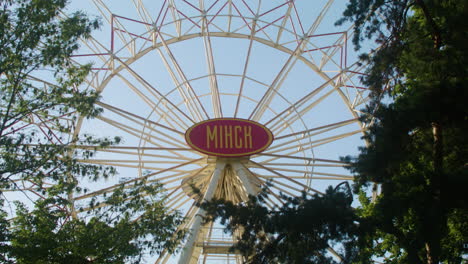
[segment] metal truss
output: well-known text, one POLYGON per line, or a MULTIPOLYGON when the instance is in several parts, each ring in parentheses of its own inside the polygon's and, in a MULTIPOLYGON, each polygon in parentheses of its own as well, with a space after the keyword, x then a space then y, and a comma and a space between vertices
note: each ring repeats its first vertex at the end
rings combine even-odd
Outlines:
MULTIPOLYGON (((284 202, 281 194, 293 195, 322 193, 327 186, 353 180, 340 158, 364 143, 360 138, 365 128, 358 118, 360 109, 365 107, 369 92, 360 82, 364 65, 356 64, 356 55, 351 52, 349 45, 353 27, 334 29, 330 12, 336 12, 334 0, 307 1, 181 0, 150 1, 134 0, 128 3, 94 0, 94 6, 105 22, 102 30, 95 33, 93 37, 82 40, 80 53, 71 57, 75 64, 92 63, 92 71, 82 89, 93 89, 101 93, 102 99, 98 104, 105 112, 94 121, 79 117, 75 122, 72 114, 55 117, 74 124, 75 130, 69 137, 87 133, 103 136, 121 136, 125 139, 121 145, 99 150, 96 156, 80 162, 117 167, 120 177, 97 183, 84 181, 80 184, 92 190, 88 193, 72 195, 76 206, 86 213, 85 201, 113 191, 121 184, 145 178, 150 182, 162 182, 168 193, 166 203, 172 210, 178 210, 184 214, 187 220, 180 228, 190 229, 190 235, 179 256, 164 255, 152 257, 155 263, 170 263, 179 258, 179 263, 242 263, 242 257, 227 249, 237 240, 237 235, 229 236, 223 233, 218 223, 205 223, 201 220, 206 213, 195 205, 201 199, 222 198, 236 202, 246 201, 248 195, 255 195, 271 181, 267 203, 272 209, 284 202), (234 159, 210 157, 192 150, 184 140, 185 131, 196 122, 219 117, 232 117, 252 120, 264 125, 271 130, 275 138, 271 146, 264 152, 248 157, 234 159), (199 188, 201 194, 193 192, 192 186, 199 188)), ((53 144, 61 144, 59 137, 47 121, 38 116, 32 115, 16 125, 19 130, 33 125, 45 133, 53 144)), ((18 190, 40 196, 34 182, 17 181, 18 190)), ((31 76, 38 86, 47 82, 43 79, 31 76)), ((330 247, 330 254, 339 259, 338 249, 330 247)), ((96 146, 76 146, 76 150, 91 148, 96 146)))

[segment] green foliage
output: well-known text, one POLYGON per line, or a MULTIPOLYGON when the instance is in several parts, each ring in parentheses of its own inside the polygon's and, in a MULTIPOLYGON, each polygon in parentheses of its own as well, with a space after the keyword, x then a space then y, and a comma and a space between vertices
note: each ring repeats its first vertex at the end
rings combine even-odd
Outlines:
POLYGON ((368 64, 363 82, 371 88, 371 102, 360 119, 369 127, 364 137, 368 144, 361 149, 359 156, 343 158, 351 164, 350 169, 355 175, 354 193, 359 195, 360 206, 353 210, 350 206, 350 195, 330 188, 324 196, 289 198, 286 205, 271 211, 258 199, 252 198, 246 205, 208 203, 207 209, 212 215, 228 225, 227 232, 242 231, 239 243, 234 246, 252 263, 334 263, 325 253, 328 244, 342 245, 343 263, 368 264, 377 260, 386 264, 449 263, 466 263, 467 251, 463 249, 463 243, 468 243, 468 201, 465 190, 468 185, 468 173, 466 162, 468 155, 468 140, 466 136, 468 116, 466 104, 468 89, 468 30, 466 22, 468 15, 468 2, 461 0, 440 1, 436 0, 409 0, 395 1, 373 0, 350 0, 340 24, 348 20, 355 23, 354 43, 358 50, 363 41, 373 40, 380 46, 370 54, 361 56, 362 62, 368 64), (369 197, 372 192, 379 193, 376 197, 369 197))
POLYGON ((214 220, 219 218, 222 224, 227 224, 226 232, 242 231, 238 243, 231 249, 240 251, 247 260, 245 263, 349 263, 355 256, 355 250, 360 228, 356 221, 358 220, 351 205, 352 197, 350 190, 338 187, 334 189, 329 187, 324 195, 294 197, 282 196, 287 201, 282 207, 270 210, 263 201, 266 192, 257 197, 251 197, 246 204, 235 205, 230 202, 220 201, 207 202, 204 206, 210 216, 209 220, 214 220), (340 262, 333 258, 328 251, 330 246, 339 244, 343 247, 340 253, 344 262, 340 262))
POLYGON ((372 90, 372 102, 362 119, 370 125, 365 137, 369 143, 357 157, 347 159, 353 163, 351 169, 356 175, 355 191, 363 193, 377 182, 381 193, 373 203, 363 202, 359 214, 374 228, 367 230, 367 244, 361 247, 361 254, 381 258, 387 263, 462 263, 463 245, 468 240, 468 229, 461 228, 467 221, 468 202, 461 189, 468 184, 468 173, 466 165, 468 146, 465 134, 468 128, 466 101, 468 90, 468 38, 465 20, 468 14, 468 3, 464 1, 426 1, 420 0, 408 1, 383 1, 379 0, 359 1, 351 0, 340 23, 346 20, 356 21, 354 41, 357 46, 365 39, 374 39, 381 45, 372 56, 361 56, 369 64, 364 81, 372 90), (391 102, 387 105, 381 103, 382 97, 391 102))
MULTIPOLYGON (((75 157, 91 155, 91 151, 75 152, 68 147, 74 144, 87 144, 90 138, 73 138, 74 119, 79 115, 87 117, 96 116, 101 110, 94 105, 99 96, 95 91, 78 89, 79 85, 83 82, 90 69, 90 65, 74 66, 70 60, 71 54, 78 49, 77 39, 88 37, 92 29, 98 28, 98 20, 89 20, 83 13, 77 12, 66 18, 60 18, 59 14, 66 4, 65 0, 43 1, 19 1, 2 1, 0 13, 0 85, 1 89, 0 104, 0 184, 2 189, 13 189, 18 187, 15 180, 20 179, 34 181, 40 188, 45 180, 49 180, 61 186, 70 182, 64 175, 86 175, 93 178, 98 173, 109 176, 114 171, 110 168, 77 164, 75 157)), ((60 188, 66 192, 74 187, 60 188)))
POLYGON ((10 227, 8 220, 7 221, 8 214, 4 211, 1 208, 3 208, 4 202, 3 200, 0 200, 0 252, 0 262, 3 263, 7 264, 11 263, 8 259, 8 255, 11 250, 10 241, 11 236, 9 227, 10 227))
POLYGON ((115 168, 83 163, 79 160, 93 158, 97 149, 120 143, 120 138, 109 139, 95 138, 90 135, 75 135, 80 118, 94 118, 103 111, 95 105, 100 96, 97 92, 82 85, 91 69, 91 65, 77 65, 72 62, 70 56, 79 49, 78 39, 88 38, 92 30, 99 27, 99 20, 91 19, 82 12, 63 15, 67 0, 0 0, 0 196, 0 263, 140 263, 144 254, 160 252, 164 250, 174 251, 178 240, 182 238, 183 232, 175 229, 181 222, 181 217, 176 213, 169 213, 162 203, 164 196, 160 185, 154 183, 138 182, 116 188, 113 194, 102 193, 96 194, 93 199, 83 200, 84 207, 78 212, 71 197, 75 194, 89 192, 78 185, 81 180, 93 181, 112 176, 116 173, 115 168), (6 196, 6 192, 22 193, 27 205, 19 202, 14 202, 6 196))
MULTIPOLYGON (((98 204, 95 197, 91 203, 92 207, 85 208, 88 217, 83 219, 74 219, 62 208, 59 201, 52 199, 48 199, 37 202, 34 211, 29 211, 22 203, 17 203, 16 216, 5 234, 9 236, 10 245, 0 244, 0 254, 5 262, 24 263, 125 263, 141 263, 144 254, 151 253, 159 253, 165 249, 172 253, 175 249, 177 241, 182 238, 184 232, 175 230, 182 220, 177 213, 169 214, 161 201, 163 197, 160 184, 149 184, 145 182, 138 182, 128 186, 123 185, 109 196, 103 197, 98 204)), ((10 225, 2 214, 0 228, 10 225)))
POLYGON ((144 181, 137 181, 123 185, 113 191, 108 196, 105 192, 101 197, 94 196, 90 201, 88 215, 101 219, 105 222, 117 226, 121 221, 130 222, 132 223, 127 227, 132 234, 134 243, 138 245, 139 251, 154 254, 159 254, 163 250, 167 250, 171 253, 175 251, 179 241, 184 237, 184 230, 178 230, 177 227, 181 224, 183 220, 177 212, 169 213, 169 209, 164 204, 166 197, 160 184, 143 180, 144 181))

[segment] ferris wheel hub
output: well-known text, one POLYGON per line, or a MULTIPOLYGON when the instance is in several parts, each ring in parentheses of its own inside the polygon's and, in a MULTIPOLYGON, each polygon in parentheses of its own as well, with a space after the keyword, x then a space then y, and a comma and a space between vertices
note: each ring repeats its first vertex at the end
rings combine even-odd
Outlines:
POLYGON ((263 185, 245 166, 249 161, 249 157, 233 158, 223 158, 211 157, 207 160, 210 162, 205 169, 182 181, 182 188, 186 195, 196 200, 202 199, 202 195, 210 182, 217 163, 221 163, 226 164, 222 170, 221 176, 215 190, 213 198, 216 200, 228 201, 237 204, 248 200, 249 195, 255 195, 259 193, 263 185), (251 188, 247 190, 246 185, 251 186, 251 188))

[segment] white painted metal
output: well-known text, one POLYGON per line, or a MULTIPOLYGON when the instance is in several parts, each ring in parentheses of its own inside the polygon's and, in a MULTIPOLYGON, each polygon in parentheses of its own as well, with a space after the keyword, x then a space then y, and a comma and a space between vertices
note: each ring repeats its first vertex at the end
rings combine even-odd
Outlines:
MULTIPOLYGON (((193 224, 188 238, 178 264, 197 263, 198 257, 193 254, 200 231, 202 224, 203 219, 206 214, 205 210, 199 208, 195 216, 195 219, 193 224)), ((219 179, 226 165, 222 160, 217 163, 208 187, 203 196, 203 201, 210 201, 213 197, 213 195, 218 185, 219 179)))
POLYGON ((250 196, 255 196, 258 192, 253 186, 249 178, 254 176, 250 173, 247 173, 248 169, 242 164, 239 162, 233 162, 232 165, 235 171, 241 180, 244 187, 245 187, 247 194, 252 195, 250 196))
MULTIPOLYGON (((217 238, 218 223, 202 224, 203 210, 197 208, 195 200, 221 198, 237 202, 245 201, 248 195, 256 195, 260 188, 267 188, 271 194, 264 201, 271 209, 285 202, 279 194, 297 195, 304 191, 322 194, 325 185, 354 179, 342 169, 348 165, 322 150, 358 137, 365 129, 356 117, 366 102, 368 92, 360 86, 358 78, 363 66, 345 60, 352 27, 336 32, 325 31, 323 26, 333 5, 342 1, 314 0, 315 16, 304 17, 298 5, 310 5, 310 1, 174 0, 155 1, 135 0, 128 1, 132 10, 119 10, 115 3, 98 0, 90 0, 102 16, 111 39, 105 39, 99 34, 83 40, 84 57, 76 56, 71 59, 75 64, 93 62, 93 70, 83 88, 93 89, 102 94, 103 100, 97 104, 106 111, 94 121, 71 115, 56 117, 74 124, 75 129, 71 137, 90 132, 101 133, 105 136, 124 135, 124 145, 101 149, 97 146, 75 146, 75 151, 98 148, 96 157, 79 160, 85 163, 116 166, 122 177, 121 182, 127 184, 144 179, 149 183, 160 182, 167 190, 166 204, 172 211, 179 210, 189 219, 178 228, 192 228, 193 232, 178 263, 241 263, 241 257, 227 253, 226 246, 235 242, 235 235, 224 240, 217 238), (270 148, 261 153, 240 159, 215 159, 189 148, 184 139, 185 130, 196 123, 209 118, 235 117, 258 121, 273 132, 275 139, 270 148), (220 47, 220 43, 238 43, 245 51, 230 57, 229 48, 238 51, 235 47, 220 47), (336 119, 321 109, 329 104, 341 107, 336 119), (181 50, 193 50, 194 58, 188 63, 181 50), (297 79, 298 67, 304 72, 298 86, 290 79, 297 79), (133 103, 120 102, 119 93, 128 95, 133 103), (201 191, 200 195, 190 190, 190 184, 197 184, 201 191), (205 72, 192 71, 186 64, 194 64, 205 72), (269 51, 264 63, 257 54, 269 51), (320 41, 323 36, 331 38, 325 44, 320 41), (222 66, 240 64, 236 69, 222 66), (269 188, 266 183, 272 180, 274 184, 269 188), (275 65, 269 59, 276 59, 275 65)), ((115 190, 119 185, 118 178, 96 183, 83 183, 94 188, 87 194, 74 194, 74 199, 78 204, 115 190)), ((34 116, 28 122, 43 129, 48 129, 46 121, 34 116)), ((16 181, 21 191, 34 191, 34 183, 16 181)), ((168 263, 171 257, 164 252, 158 258, 157 263, 168 263)), ((31 80, 47 85, 54 85, 32 75, 31 80)), ((82 211, 86 212, 90 209, 84 206, 82 211)))

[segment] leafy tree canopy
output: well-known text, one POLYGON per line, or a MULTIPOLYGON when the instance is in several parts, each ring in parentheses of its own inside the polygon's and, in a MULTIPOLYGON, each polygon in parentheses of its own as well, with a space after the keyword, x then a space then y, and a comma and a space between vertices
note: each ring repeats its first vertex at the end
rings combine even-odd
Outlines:
POLYGON ((468 237, 466 226, 468 204, 461 188, 468 185, 468 173, 466 165, 467 149, 467 110, 464 105, 467 97, 468 71, 468 37, 465 19, 468 14, 468 4, 464 1, 407 0, 403 1, 357 1, 351 0, 344 14, 344 19, 356 22, 354 41, 357 46, 365 39, 374 39, 381 45, 372 56, 361 56, 369 64, 364 81, 372 90, 372 103, 363 119, 370 125, 365 137, 369 144, 358 157, 348 159, 352 164, 352 170, 356 175, 355 191, 363 190, 375 183, 379 184, 380 195, 375 203, 363 202, 362 214, 374 227, 366 247, 362 251, 385 259, 386 263, 462 263, 463 245, 468 237), (382 103, 381 98, 387 98, 392 102, 387 105, 382 103))
MULTIPOLYGON (((81 263, 142 263, 146 254, 158 254, 165 250, 172 252, 176 249, 177 241, 183 238, 184 233, 175 228, 181 224, 182 218, 177 214, 170 214, 162 202, 164 197, 161 193, 161 185, 144 182, 137 182, 130 186, 122 186, 107 196, 94 197, 90 207, 85 207, 81 209, 82 218, 70 218, 70 214, 59 206, 60 202, 54 199, 46 199, 37 202, 34 210, 30 211, 22 203, 17 203, 16 216, 11 223, 3 220, 0 225, 3 229, 4 243, 1 247, 0 256, 4 263, 81 263)), ((7 213, 3 212, 3 219, 7 213)))
POLYGON ((350 263, 356 253, 356 243, 360 227, 356 224, 358 219, 351 205, 353 198, 349 187, 346 183, 347 188, 340 185, 335 188, 329 187, 323 196, 316 194, 311 197, 305 194, 300 197, 282 196, 286 201, 280 208, 270 209, 264 202, 265 196, 269 194, 265 191, 257 197, 251 197, 247 203, 236 205, 229 201, 214 201, 208 202, 203 205, 210 216, 206 221, 212 221, 219 218, 221 223, 227 225, 227 232, 235 233, 240 231, 239 241, 231 250, 240 252, 245 258, 247 263, 350 263), (340 252, 335 252, 330 246, 338 243, 342 244, 340 252), (338 254, 339 258, 332 254, 338 254))
POLYGON ((74 192, 83 194, 89 191, 79 186, 79 182, 84 179, 93 181, 99 178, 114 176, 115 170, 111 167, 82 163, 78 161, 93 157, 97 148, 102 148, 119 143, 120 138, 96 138, 90 135, 76 135, 76 128, 80 126, 80 119, 97 117, 102 110, 94 104, 100 99, 97 92, 82 85, 91 69, 91 65, 77 65, 72 62, 71 55, 79 49, 79 40, 90 37, 91 31, 99 27, 99 20, 91 19, 82 12, 64 15, 67 0, 2 0, 0 4, 0 202, 0 263, 140 263, 145 253, 156 253, 166 250, 173 251, 178 240, 182 238, 183 232, 176 229, 183 219, 176 213, 169 213, 162 202, 165 198, 162 188, 158 183, 134 182, 123 185, 109 193, 105 191, 88 195, 81 208, 76 207, 72 198, 74 192), (92 145, 96 148, 76 148, 81 145, 92 145), (19 199, 17 194, 24 194, 19 199))
MULTIPOLYGON (((47 179, 67 183, 63 176, 71 173, 93 177, 99 172, 104 176, 112 174, 112 169, 98 168, 94 166, 79 166, 71 157, 68 147, 79 142, 89 142, 93 140, 90 136, 80 139, 73 137, 73 121, 62 117, 77 118, 78 113, 89 118, 96 115, 102 110, 94 106, 99 94, 91 90, 83 90, 78 88, 90 70, 90 65, 82 66, 73 65, 70 60, 71 54, 78 49, 78 39, 88 37, 91 31, 99 26, 98 20, 89 20, 83 13, 77 12, 66 18, 61 19, 59 15, 67 2, 62 0, 46 1, 25 1, 2 1, 0 15, 0 85, 2 92, 0 98, 0 161, 0 183, 3 189, 19 188, 15 180, 20 179, 33 181, 40 186, 47 179)), ((114 140, 101 140, 103 145, 114 144, 114 140)), ((82 152, 84 158, 91 152, 82 152)))

